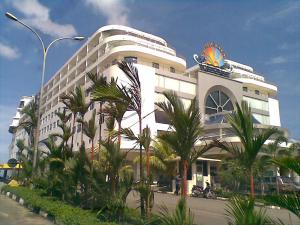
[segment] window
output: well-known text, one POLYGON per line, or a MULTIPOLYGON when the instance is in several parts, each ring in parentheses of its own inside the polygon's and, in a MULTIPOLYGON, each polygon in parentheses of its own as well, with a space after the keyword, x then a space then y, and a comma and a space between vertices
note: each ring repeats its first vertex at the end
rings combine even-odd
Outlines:
POLYGON ((260 91, 259 90, 255 90, 255 94, 258 95, 260 95, 260 91))
POLYGON ((156 85, 157 87, 161 87, 164 88, 164 84, 165 82, 164 77, 159 75, 155 75, 155 79, 156 85))
POLYGON ((24 101, 20 101, 19 108, 23 108, 24 106, 24 101))
POLYGON ((51 116, 52 119, 54 114, 54 113, 52 111, 51 116))
POLYGON ((73 126, 72 133, 74 134, 76 131, 76 126, 73 126))
POLYGON ((183 81, 180 81, 180 92, 188 93, 189 94, 196 95, 196 85, 194 84, 183 81))
POLYGON ((209 93, 206 99, 205 109, 205 113, 208 114, 214 114, 224 112, 222 111, 229 112, 234 110, 234 108, 231 99, 223 92, 219 90, 209 93))
POLYGON ((245 101, 249 104, 250 107, 256 109, 265 111, 269 111, 269 106, 267 101, 264 101, 253 98, 248 97, 244 96, 243 99, 245 101))
POLYGON ((152 67, 153 67, 157 69, 159 69, 159 64, 154 62, 152 63, 152 67))
POLYGON ((129 63, 137 63, 137 57, 131 56, 126 56, 128 57, 124 57, 124 61, 125 61, 129 63))
POLYGON ((49 130, 49 124, 47 127, 47 133, 49 130))
POLYGON ((270 120, 269 116, 267 116, 259 114, 253 113, 254 118, 259 122, 262 124, 269 125, 270 125, 270 120))
POLYGON ((56 128, 56 122, 54 122, 53 125, 53 129, 56 128))
POLYGON ((49 129, 51 132, 52 128, 52 124, 50 124, 50 129, 49 129))
POLYGON ((248 88, 247 87, 243 87, 243 91, 246 92, 248 91, 248 88))
POLYGON ((179 81, 177 80, 165 77, 165 88, 168 89, 176 91, 179 91, 179 81))
POLYGON ((175 68, 174 67, 170 67, 170 71, 171 73, 175 73, 175 68))

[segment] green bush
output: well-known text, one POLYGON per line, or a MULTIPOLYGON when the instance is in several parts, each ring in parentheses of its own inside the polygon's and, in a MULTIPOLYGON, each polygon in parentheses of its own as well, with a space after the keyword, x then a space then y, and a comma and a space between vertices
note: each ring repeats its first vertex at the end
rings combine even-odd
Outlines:
POLYGON ((115 223, 108 223, 102 222, 100 223, 96 216, 96 213, 76 207, 71 206, 53 198, 41 196, 46 193, 41 190, 31 190, 27 188, 23 187, 15 187, 3 186, 2 190, 11 192, 21 198, 23 198, 26 204, 31 206, 36 210, 42 210, 48 213, 50 217, 54 218, 57 224, 62 225, 118 225, 115 223))

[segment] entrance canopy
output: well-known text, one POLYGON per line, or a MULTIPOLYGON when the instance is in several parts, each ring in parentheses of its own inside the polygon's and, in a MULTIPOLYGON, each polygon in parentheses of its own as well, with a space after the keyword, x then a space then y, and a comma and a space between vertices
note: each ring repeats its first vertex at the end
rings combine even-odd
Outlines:
POLYGON ((9 170, 18 169, 22 169, 22 166, 19 164, 18 163, 15 167, 11 167, 6 163, 4 164, 0 164, 0 170, 9 170))
POLYGON ((208 161, 220 162, 222 161, 218 159, 206 158, 202 157, 198 157, 197 160, 208 161))

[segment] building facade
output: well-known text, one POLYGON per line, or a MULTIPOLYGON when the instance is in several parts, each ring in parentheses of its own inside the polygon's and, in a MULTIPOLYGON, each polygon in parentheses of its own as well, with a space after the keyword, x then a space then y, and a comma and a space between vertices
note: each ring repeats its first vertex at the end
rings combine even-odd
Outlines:
POLYGON ((27 145, 28 145, 28 135, 25 130, 25 129, 17 127, 22 120, 24 116, 23 112, 22 114, 22 109, 27 106, 30 102, 34 100, 34 97, 32 96, 22 96, 20 100, 20 102, 17 108, 16 114, 13 118, 11 125, 9 127, 9 131, 12 135, 12 140, 10 145, 9 146, 9 158, 18 158, 17 155, 17 153, 19 150, 16 145, 18 139, 19 140, 24 140, 24 144, 27 145))
MULTIPOLYGON (((161 131, 165 131, 171 129, 161 112, 156 110, 155 102, 165 101, 162 91, 174 90, 181 98, 186 106, 190 104, 191 99, 197 98, 201 112, 205 132, 204 139, 209 140, 215 138, 230 138, 231 142, 235 138, 224 120, 224 114, 233 111, 236 102, 247 101, 251 107, 257 126, 262 127, 275 126, 280 127, 280 120, 279 103, 277 97, 277 87, 273 84, 266 82, 264 77, 256 73, 252 67, 248 66, 223 58, 222 66, 196 61, 200 64, 187 69, 185 58, 177 54, 175 50, 162 38, 128 27, 116 25, 110 25, 99 28, 88 40, 52 77, 44 86, 43 95, 41 99, 41 110, 42 114, 39 141, 45 140, 51 133, 61 132, 57 127, 58 119, 55 113, 64 109, 64 105, 60 101, 60 94, 65 93, 70 93, 78 86, 83 86, 87 93, 87 100, 90 100, 89 88, 91 83, 86 75, 87 72, 103 74, 108 78, 117 77, 119 82, 126 83, 126 77, 115 63, 122 60, 134 63, 138 70, 141 83, 143 127, 149 126, 154 137, 161 131)), ((196 183, 203 184, 207 180, 211 180, 212 171, 216 171, 216 165, 219 161, 218 151, 211 151, 206 158, 201 158, 190 168, 189 187, 196 183)), ((129 127, 138 134, 138 117, 132 112, 127 112, 122 122, 123 127, 129 127)), ((79 149, 82 130, 78 122, 73 128, 75 132, 74 145, 75 150, 79 149)), ((138 166, 132 163, 138 152, 132 150, 128 156, 128 162, 132 164, 135 169, 137 178, 139 174, 138 166)), ((99 104, 95 103, 90 106, 89 112, 85 116, 86 121, 90 118, 93 110, 99 110, 99 104)), ((125 150, 132 148, 132 142, 122 139, 121 148, 125 150)), ((91 147, 91 140, 84 136, 85 147, 91 147)), ((101 133, 105 134, 105 129, 103 125, 101 133)), ((96 137, 101 132, 98 128, 96 137)))

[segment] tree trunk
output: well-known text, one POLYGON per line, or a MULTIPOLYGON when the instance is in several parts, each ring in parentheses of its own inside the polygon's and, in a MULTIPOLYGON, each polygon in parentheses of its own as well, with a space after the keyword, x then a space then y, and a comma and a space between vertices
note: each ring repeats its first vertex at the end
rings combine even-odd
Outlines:
POLYGON ((250 182, 251 196, 253 198, 255 198, 254 181, 254 178, 251 170, 250 173, 250 182))
POLYGON ((187 196, 187 167, 188 165, 187 160, 183 160, 183 178, 182 187, 182 191, 181 193, 183 198, 186 198, 187 196))
POLYGON ((94 140, 92 139, 91 153, 91 161, 95 160, 94 159, 94 140))
POLYGON ((118 125, 118 144, 120 148, 121 146, 121 129, 122 129, 121 125, 122 121, 117 121, 118 125))
POLYGON ((73 145, 74 135, 75 131, 74 133, 75 119, 75 113, 73 113, 73 124, 71 129, 72 133, 71 144, 71 153, 73 150, 73 145))
POLYGON ((146 160, 147 174, 148 179, 150 179, 150 154, 149 149, 150 148, 146 149, 146 160))
POLYGON ((102 137, 102 132, 101 134, 102 130, 102 114, 103 108, 102 110, 103 106, 103 104, 104 103, 100 102, 99 117, 100 115, 99 122, 99 134, 98 141, 99 149, 98 151, 100 152, 102 137))
POLYGON ((111 178, 112 192, 112 196, 115 196, 116 192, 116 181, 114 177, 111 178))
MULTIPOLYGON (((144 182, 143 168, 142 151, 142 145, 140 142, 140 160, 139 158, 140 164, 140 182, 143 186, 144 182)), ((145 210, 144 199, 143 195, 140 195, 140 199, 141 214, 143 218, 145 214, 145 210)), ((141 137, 142 131, 142 119, 141 112, 138 113, 139 123, 139 134, 141 137)))

